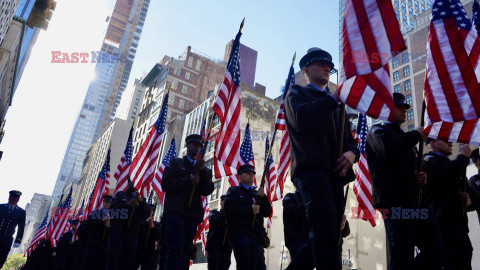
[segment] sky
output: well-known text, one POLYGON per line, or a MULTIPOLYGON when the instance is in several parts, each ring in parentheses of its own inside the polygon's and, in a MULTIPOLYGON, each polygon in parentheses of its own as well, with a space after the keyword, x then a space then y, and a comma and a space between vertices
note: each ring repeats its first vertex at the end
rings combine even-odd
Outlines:
MULTIPOLYGON (((59 0, 47 31, 41 32, 20 82, 6 117, 5 136, 0 146, 0 150, 4 152, 0 165, 0 203, 6 202, 9 190, 16 189, 23 192, 19 205, 23 207, 30 201, 34 193, 51 195, 72 130, 94 70, 94 63, 52 63, 52 51, 87 53, 100 50, 107 24, 105 19, 111 14, 115 0, 81 0, 59 0)), ((319 47, 332 53, 334 63, 338 63, 338 2, 325 0, 281 1, 268 0, 260 1, 247 0, 237 1, 204 0, 200 1, 170 0, 152 0, 149 9, 129 81, 129 86, 135 78, 148 71, 165 55, 179 57, 189 45, 194 49, 214 58, 223 59, 226 43, 235 37, 242 18, 246 19, 241 42, 258 51, 255 81, 268 87, 266 95, 273 98, 280 95, 280 90, 286 78, 293 54, 298 52, 294 70, 299 71, 298 62, 310 47, 319 47)))

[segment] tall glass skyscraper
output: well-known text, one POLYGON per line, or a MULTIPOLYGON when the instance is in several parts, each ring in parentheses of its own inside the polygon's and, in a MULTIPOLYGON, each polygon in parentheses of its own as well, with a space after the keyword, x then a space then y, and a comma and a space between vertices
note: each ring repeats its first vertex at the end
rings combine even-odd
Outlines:
POLYGON ((127 85, 139 41, 149 6, 151 0, 117 0, 111 16, 100 52, 93 55, 92 59, 96 61, 95 72, 95 77, 90 83, 81 109, 72 132, 56 182, 53 194, 54 200, 60 196, 69 174, 73 169, 73 178, 78 179, 81 173, 84 159, 89 148, 107 126, 114 117, 123 92, 127 85))

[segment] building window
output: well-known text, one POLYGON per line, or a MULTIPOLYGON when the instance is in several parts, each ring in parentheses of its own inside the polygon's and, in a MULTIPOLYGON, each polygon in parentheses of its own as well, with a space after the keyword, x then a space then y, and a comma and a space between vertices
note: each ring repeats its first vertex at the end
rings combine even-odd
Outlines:
POLYGON ((412 0, 408 0, 409 7, 410 6, 412 6, 412 0))
POLYGON ((201 60, 199 59, 197 59, 196 64, 195 70, 200 71, 201 64, 201 60))
POLYGON ((402 56, 402 62, 404 63, 408 63, 409 61, 408 53, 403 53, 402 56))
POLYGON ((185 102, 182 98, 179 103, 179 107, 180 109, 184 109, 185 102))
POLYGON ((169 96, 168 104, 171 105, 175 104, 174 103, 175 97, 172 95, 173 96, 169 96))
POLYGON ((173 80, 172 84, 172 88, 175 89, 177 89, 178 85, 178 81, 173 80))
POLYGON ((190 74, 191 73, 187 72, 185 74, 185 79, 188 80, 190 79, 190 74))
POLYGON ((183 84, 182 93, 187 94, 188 88, 188 86, 184 85, 183 84))
POLYGON ((404 26, 407 26, 408 24, 408 20, 406 15, 402 14, 402 22, 404 26))
POLYGON ((136 115, 137 112, 137 108, 133 108, 132 113, 132 114, 136 115))
POLYGON ((414 125, 409 125, 408 127, 408 131, 413 131, 414 129, 414 125))
POLYGON ((169 121, 171 116, 171 111, 168 111, 167 114, 167 121, 169 121))
POLYGON ((407 66, 403 68, 403 73, 405 78, 406 77, 410 75, 410 73, 409 66, 407 66))
POLYGON ((410 105, 412 104, 412 95, 407 95, 406 98, 406 103, 410 105))
POLYGON ((407 112, 407 119, 409 120, 413 120, 414 116, 412 108, 411 110, 410 108, 407 112))
POLYGON ((396 93, 400 93, 400 84, 398 84, 394 86, 394 92, 396 93))
POLYGON ((404 82, 404 87, 405 91, 410 91, 411 89, 411 84, 410 80, 408 80, 404 82))
POLYGON ((393 73, 393 75, 394 81, 398 81, 399 79, 399 72, 397 71, 393 73))
POLYGON ((180 76, 181 70, 181 68, 177 68, 179 67, 175 68, 175 75, 180 76))
POLYGON ((406 5, 405 2, 402 2, 401 4, 402 8, 402 12, 406 14, 407 13, 406 9, 406 5))
POLYGON ((397 68, 399 63, 398 59, 394 58, 392 62, 393 68, 397 68))
POLYGON ((139 97, 138 99, 137 97, 135 101, 135 106, 139 106, 138 105, 140 101, 139 97))
POLYGON ((397 19, 397 21, 400 21, 400 15, 398 10, 396 9, 395 8, 395 12, 397 19))
POLYGON ((394 6, 397 8, 399 8, 399 1, 397 0, 394 1, 394 6))
POLYGON ((193 63, 193 57, 190 56, 188 60, 188 67, 192 67, 193 63))

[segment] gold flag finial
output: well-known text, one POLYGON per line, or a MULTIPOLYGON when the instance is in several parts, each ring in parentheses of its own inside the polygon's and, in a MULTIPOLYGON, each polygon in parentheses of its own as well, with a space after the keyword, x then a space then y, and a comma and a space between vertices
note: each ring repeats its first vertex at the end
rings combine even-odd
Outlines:
POLYGON ((296 53, 295 51, 292 61, 292 67, 294 65, 296 58, 296 53))
POLYGON ((178 126, 175 128, 175 130, 173 136, 173 138, 175 138, 178 126))
POLYGON ((245 21, 245 17, 244 17, 241 23, 240 27, 239 32, 241 32, 244 26, 245 21))
POLYGON ((250 112, 248 116, 247 124, 249 124, 249 123, 251 116, 252 113, 250 112))
POLYGON ((168 89, 168 94, 169 94, 172 84, 173 81, 172 80, 169 84, 168 89))

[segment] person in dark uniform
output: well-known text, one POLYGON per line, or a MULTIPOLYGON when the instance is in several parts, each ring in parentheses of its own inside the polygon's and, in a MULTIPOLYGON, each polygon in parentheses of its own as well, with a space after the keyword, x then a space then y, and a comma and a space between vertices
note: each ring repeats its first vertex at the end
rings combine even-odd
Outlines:
POLYGON ((159 258, 158 262, 159 268, 158 270, 165 270, 166 265, 166 261, 167 251, 165 237, 165 223, 164 214, 162 213, 160 220, 160 237, 158 241, 158 248, 159 258))
POLYGON ((165 221, 165 238, 167 250, 166 267, 167 270, 172 270, 189 269, 190 251, 198 224, 202 223, 204 214, 201 196, 209 196, 214 190, 211 170, 205 167, 205 161, 202 159, 197 159, 202 145, 202 137, 196 134, 192 134, 187 136, 185 141, 187 149, 187 155, 182 158, 177 158, 170 161, 165 170, 161 185, 165 193, 164 211, 165 221), (194 192, 190 206, 189 199, 193 189, 194 192))
POLYGON ((416 221, 410 217, 404 218, 400 216, 391 213, 401 213, 402 209, 409 211, 417 207, 419 185, 424 186, 427 180, 425 172, 417 172, 416 165, 417 154, 414 148, 416 144, 422 143, 426 135, 421 127, 406 133, 399 126, 406 121, 406 110, 411 107, 405 101, 405 96, 399 93, 393 93, 395 105, 395 117, 394 122, 386 122, 374 125, 368 133, 366 143, 366 153, 368 165, 372 179, 373 193, 373 206, 382 211, 388 210, 387 219, 384 220, 391 257, 390 264, 390 270, 402 269, 413 269, 416 221))
POLYGON ((304 245, 308 244, 309 232, 309 226, 307 222, 305 207, 302 201, 300 192, 296 189, 295 193, 290 193, 286 194, 282 202, 283 206, 284 237, 285 241, 285 245, 289 251, 291 258, 295 257, 296 254, 300 248, 304 245))
POLYGON ((40 263, 37 265, 35 269, 42 270, 48 270, 52 269, 53 266, 56 258, 56 254, 54 253, 54 249, 51 245, 50 238, 48 238, 40 240, 39 244, 35 250, 37 250, 40 263))
POLYGON ((160 238, 160 223, 153 220, 154 205, 148 204, 151 210, 150 217, 144 222, 142 224, 140 228, 139 239, 136 253, 135 258, 134 269, 138 269, 141 265, 141 270, 151 270, 156 269, 158 258, 156 243, 160 238))
POLYGON ((470 192, 469 194, 471 199, 475 204, 479 222, 480 222, 480 159, 479 150, 478 148, 474 150, 473 150, 471 155, 470 157, 473 163, 477 169, 479 173, 473 176, 468 180, 468 184, 470 188, 470 192))
POLYGON ((8 204, 0 204, 0 268, 2 268, 8 256, 11 247, 13 242, 13 248, 19 247, 22 240, 24 231, 26 215, 25 211, 17 205, 18 202, 22 193, 16 190, 9 191, 9 195, 8 204), (14 242, 13 241, 13 235, 17 226, 17 234, 14 242))
POLYGON ((225 199, 225 210, 228 227, 228 233, 236 261, 238 270, 247 270, 258 269, 258 267, 262 267, 261 262, 261 253, 263 248, 261 244, 263 240, 264 222, 264 218, 269 217, 272 212, 272 207, 262 187, 257 191, 253 185, 255 174, 255 168, 251 165, 242 165, 238 171, 240 182, 240 186, 233 186, 228 189, 225 199), (257 204, 254 203, 257 196, 257 204))
POLYGON ((77 245, 77 230, 79 222, 77 219, 69 221, 71 224, 71 229, 63 234, 59 239, 57 249, 56 247, 57 260, 54 266, 55 270, 73 269, 74 265, 77 245))
POLYGON ((433 140, 429 138, 425 142, 430 144, 432 151, 424 155, 424 165, 425 171, 428 175, 428 183, 423 189, 423 195, 428 207, 430 217, 438 224, 443 242, 446 252, 446 269, 464 270, 472 269, 471 264, 473 248, 468 235, 468 219, 464 209, 466 206, 468 210, 472 205, 468 193, 463 191, 465 185, 466 169, 470 162, 471 149, 469 145, 461 145, 457 158, 453 161, 448 158, 452 153, 452 143, 439 139, 433 140))
MULTIPOLYGON (((300 67, 304 73, 309 83, 306 87, 295 85, 288 90, 285 100, 285 117, 291 143, 291 173, 292 181, 297 186, 306 207, 306 214, 309 226, 315 264, 317 268, 337 270, 341 268, 341 261, 337 251, 338 239, 344 204, 344 185, 355 179, 352 166, 359 158, 359 151, 350 131, 349 120, 345 117, 343 149, 340 158, 337 157, 338 137, 340 120, 339 97, 338 91, 332 94, 329 93, 328 84, 331 72, 334 67, 331 55, 327 52, 318 48, 311 48, 308 52, 300 61, 300 67)), ((300 249, 296 255, 312 252, 308 246, 300 249)), ((297 259, 293 258, 292 262, 297 259)))
POLYGON ((108 212, 112 199, 112 195, 104 195, 102 203, 102 208, 92 211, 87 220, 83 222, 79 228, 79 234, 82 236, 86 235, 86 246, 85 257, 87 258, 86 263, 86 269, 95 269, 102 270, 106 268, 106 260, 109 235, 110 220, 111 218, 108 212))
POLYGON ((211 211, 209 217, 209 228, 206 245, 208 268, 210 270, 225 270, 229 269, 231 262, 231 257, 232 249, 231 244, 228 238, 227 231, 227 227, 224 204, 225 200, 225 195, 222 195, 220 199, 220 211, 216 210, 211 211))
POLYGON ((84 221, 80 221, 77 231, 78 240, 77 241, 77 252, 75 256, 75 259, 74 266, 73 270, 81 270, 85 269, 86 262, 86 258, 85 256, 87 244, 88 236, 88 230, 84 229, 86 228, 85 223, 87 222, 85 219, 84 221))
POLYGON ((130 270, 133 266, 135 254, 136 252, 140 226, 149 216, 149 208, 144 198, 139 195, 134 188, 133 184, 129 179, 128 184, 128 189, 125 191, 120 191, 115 194, 110 205, 110 229, 107 250, 107 263, 106 270, 112 270, 125 269, 130 270))

